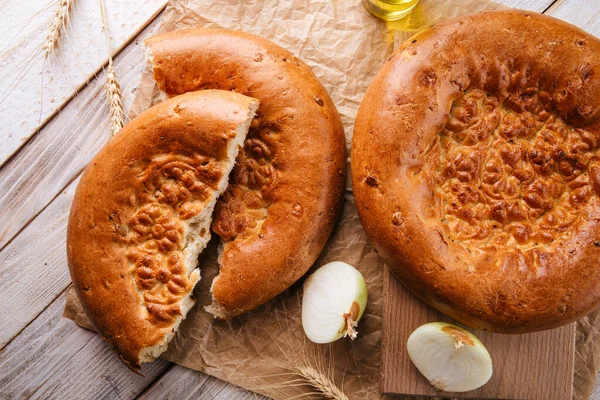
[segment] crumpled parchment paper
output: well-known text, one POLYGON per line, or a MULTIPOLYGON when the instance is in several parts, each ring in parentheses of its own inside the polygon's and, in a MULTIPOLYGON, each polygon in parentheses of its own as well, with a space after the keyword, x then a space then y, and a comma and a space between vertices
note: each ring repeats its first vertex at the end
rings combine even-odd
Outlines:
MULTIPOLYGON (((302 383, 297 373, 309 366, 317 369, 336 382, 351 399, 379 399, 380 351, 383 279, 383 264, 368 242, 357 215, 349 183, 344 208, 334 231, 316 266, 335 260, 345 261, 357 267, 365 276, 369 290, 369 305, 359 325, 359 336, 355 341, 341 340, 329 345, 314 345, 305 338, 300 322, 301 280, 273 301, 231 321, 217 321, 202 306, 210 304, 210 284, 218 272, 215 241, 201 256, 202 279, 194 291, 198 303, 190 312, 163 358, 278 399, 286 399, 304 393, 314 393, 314 389, 302 383)), ((345 127, 348 149, 353 130, 353 122, 364 93, 375 74, 397 45, 417 31, 448 17, 505 7, 487 0, 423 0, 409 18, 392 23, 386 23, 371 16, 363 7, 360 0, 217 0, 212 2, 197 0, 178 0, 170 3, 164 14, 160 30, 165 31, 195 27, 212 27, 244 30, 267 38, 296 54, 310 66, 329 92, 340 113, 345 127)), ((574 399, 587 399, 592 389, 600 362, 600 310, 578 322, 577 329, 574 399)), ((132 109, 134 115, 160 99, 148 67, 143 75, 132 109)), ((64 315, 87 328, 91 328, 75 294, 70 291, 64 315)))

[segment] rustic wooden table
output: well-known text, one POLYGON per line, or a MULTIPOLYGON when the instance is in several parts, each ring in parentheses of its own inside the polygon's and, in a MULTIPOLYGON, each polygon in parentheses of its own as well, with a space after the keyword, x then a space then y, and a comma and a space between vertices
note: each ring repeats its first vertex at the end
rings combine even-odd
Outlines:
MULTIPOLYGON (((257 398, 254 394, 204 374, 161 360, 143 367, 143 377, 130 372, 98 336, 63 318, 62 313, 70 280, 65 257, 65 233, 69 207, 80 173, 90 159, 109 138, 103 87, 107 54, 101 24, 98 0, 76 0, 58 49, 44 64, 42 45, 60 0, 1 0, 0 5, 0 80, 3 90, 0 94, 0 305, 0 398, 58 398, 62 399, 115 398, 176 399, 186 398, 217 399, 257 398)), ((111 41, 117 74, 121 82, 126 107, 130 106, 144 64, 140 49, 141 40, 156 30, 167 0, 106 0, 111 41)), ((506 5, 545 13, 572 23, 600 37, 600 0, 498 0, 506 5)), ((598 380, 592 397, 600 399, 600 384, 598 380)))

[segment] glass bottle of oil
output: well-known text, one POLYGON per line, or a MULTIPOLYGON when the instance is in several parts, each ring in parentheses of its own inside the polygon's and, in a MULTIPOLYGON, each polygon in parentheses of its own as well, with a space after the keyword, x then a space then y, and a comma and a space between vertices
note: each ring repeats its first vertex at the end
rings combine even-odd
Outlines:
POLYGON ((400 19, 408 15, 420 0, 362 0, 364 7, 373 15, 387 21, 392 21, 400 19))

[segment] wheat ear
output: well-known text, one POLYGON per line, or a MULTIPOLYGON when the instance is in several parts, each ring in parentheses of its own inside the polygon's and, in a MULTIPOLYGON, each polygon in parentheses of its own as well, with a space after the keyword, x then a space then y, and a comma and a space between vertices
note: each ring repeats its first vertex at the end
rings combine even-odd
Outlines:
POLYGON ((74 0, 59 0, 59 6, 54 19, 51 25, 50 30, 43 45, 44 58, 47 59, 48 57, 56 47, 62 31, 66 24, 69 14, 71 8, 73 4, 74 0))
POLYGON ((102 23, 106 38, 108 56, 108 60, 106 84, 106 93, 109 106, 109 114, 110 130, 113 136, 122 129, 124 125, 124 115, 121 89, 114 69, 110 46, 110 40, 106 13, 104 4, 104 0, 100 0, 100 3, 102 15, 102 23))
POLYGON ((348 400, 348 397, 336 386, 332 380, 312 367, 298 367, 298 374, 308 382, 312 387, 320 392, 326 399, 337 400, 348 400))
POLYGON ((110 59, 107 70, 106 92, 110 111, 110 129, 113 136, 122 129, 124 125, 124 113, 122 103, 122 96, 120 86, 115 74, 112 59, 110 59))

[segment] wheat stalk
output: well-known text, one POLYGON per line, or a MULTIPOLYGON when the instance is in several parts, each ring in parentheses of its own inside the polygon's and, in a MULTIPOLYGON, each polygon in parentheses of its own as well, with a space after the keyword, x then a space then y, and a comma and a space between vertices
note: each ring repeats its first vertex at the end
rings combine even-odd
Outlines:
POLYGON ((109 105, 109 118, 111 135, 114 135, 122 129, 124 125, 124 114, 122 102, 122 96, 120 86, 115 73, 112 59, 109 59, 109 63, 107 69, 106 89, 106 93, 109 105))
MULTIPOLYGON (((316 345, 303 336, 301 344, 298 347, 298 342, 295 344, 291 334, 292 330, 290 324, 290 320, 285 303, 282 306, 285 318, 283 322, 276 313, 277 323, 282 333, 288 332, 284 335, 285 347, 280 346, 275 340, 276 345, 286 358, 289 365, 286 369, 300 378, 300 384, 307 384, 317 391, 319 395, 327 399, 334 400, 348 400, 347 396, 336 384, 334 380, 334 354, 332 344, 325 347, 316 345), (293 354, 287 354, 290 349, 293 354), (286 325, 285 330, 281 323, 286 325)), ((298 305, 301 298, 297 297, 298 305)), ((297 397, 305 397, 301 395, 297 397)))
MULTIPOLYGON (((289 316, 285 299, 281 304, 283 315, 281 319, 279 312, 274 312, 281 335, 271 335, 270 331, 267 334, 283 356, 283 360, 277 357, 263 361, 268 369, 275 369, 273 374, 258 376, 250 376, 236 375, 235 382, 243 382, 242 386, 271 397, 292 400, 319 398, 334 400, 350 400, 343 390, 343 376, 341 388, 335 383, 335 356, 332 344, 325 346, 317 345, 309 341, 304 335, 296 336, 298 315, 289 316)), ((296 300, 301 304, 299 295, 296 300)))
POLYGON ((314 368, 310 367, 299 367, 297 373, 300 376, 306 380, 308 384, 321 393, 326 399, 337 400, 348 400, 348 398, 334 383, 331 379, 314 368))
POLYGON ((50 30, 43 45, 44 59, 47 59, 48 57, 56 47, 61 34, 62 29, 65 27, 69 14, 71 8, 75 0, 60 0, 58 9, 55 15, 55 17, 51 25, 50 30))
POLYGON ((100 3, 102 15, 102 23, 106 38, 108 56, 108 60, 106 84, 106 93, 109 106, 109 114, 110 130, 113 136, 122 129, 124 125, 124 115, 121 88, 114 69, 110 46, 110 40, 106 13, 104 4, 104 0, 100 0, 100 3))

